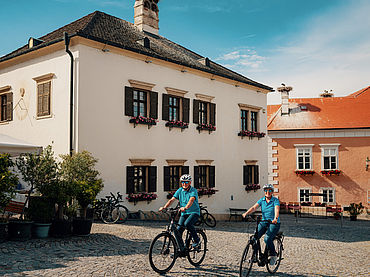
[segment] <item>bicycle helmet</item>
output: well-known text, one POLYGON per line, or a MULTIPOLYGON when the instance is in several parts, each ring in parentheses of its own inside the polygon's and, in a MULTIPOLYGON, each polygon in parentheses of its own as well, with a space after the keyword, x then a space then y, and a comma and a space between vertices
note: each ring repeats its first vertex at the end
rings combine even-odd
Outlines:
POLYGON ((264 191, 266 189, 270 189, 274 190, 274 186, 271 184, 265 184, 263 187, 264 191))
POLYGON ((192 181, 192 179, 191 175, 187 174, 185 174, 180 177, 180 181, 192 181))

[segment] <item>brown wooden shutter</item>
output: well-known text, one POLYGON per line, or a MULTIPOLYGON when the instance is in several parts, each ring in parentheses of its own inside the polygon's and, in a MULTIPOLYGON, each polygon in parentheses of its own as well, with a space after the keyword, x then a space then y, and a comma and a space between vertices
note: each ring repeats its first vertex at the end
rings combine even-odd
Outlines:
POLYGON ((216 125, 216 104, 212 103, 209 103, 210 109, 210 122, 208 122, 214 126, 216 125))
POLYGON ((157 167, 155 166, 149 166, 149 176, 148 180, 149 180, 148 188, 148 192, 156 192, 157 180, 157 167))
POLYGON ((248 167, 249 166, 245 165, 243 167, 243 185, 247 185, 248 183, 249 176, 248 173, 248 167))
POLYGON ((170 191, 170 167, 168 166, 164 166, 164 191, 170 191))
POLYGON ((134 193, 134 167, 132 166, 127 166, 126 169, 126 192, 127 194, 134 193))
POLYGON ((209 188, 211 188, 215 187, 215 166, 209 166, 209 188))
POLYGON ((201 101, 194 99, 193 102, 193 123, 198 124, 199 124, 199 102, 201 101))
POLYGON ((169 95, 167 94, 163 94, 162 97, 162 119, 168 121, 169 119, 169 95))
POLYGON ((6 96, 7 103, 6 110, 6 120, 11 121, 13 118, 13 93, 11 92, 9 93, 7 93, 6 96))
POLYGON ((182 112, 183 118, 182 116, 182 121, 188 123, 190 122, 189 117, 190 113, 189 115, 190 107, 190 99, 188 98, 182 98, 182 112))
POLYGON ((151 91, 150 94, 150 106, 149 117, 152 118, 157 119, 158 117, 158 93, 156 92, 151 91))
POLYGON ((134 116, 133 99, 133 93, 134 89, 131 87, 125 87, 125 115, 130 116, 134 116))
POLYGON ((182 166, 181 169, 181 175, 188 174, 189 174, 189 166, 182 166))
POLYGON ((195 188, 199 188, 199 166, 194 166, 194 186, 195 188))
POLYGON ((37 99, 38 103, 37 108, 37 116, 42 116, 43 114, 43 93, 44 89, 42 84, 38 84, 37 87, 37 99))
POLYGON ((259 167, 260 166, 256 165, 254 167, 254 184, 259 184, 259 167))
POLYGON ((44 83, 44 87, 43 106, 43 115, 49 115, 51 114, 50 109, 50 98, 51 86, 51 82, 46 82, 48 83, 44 83))

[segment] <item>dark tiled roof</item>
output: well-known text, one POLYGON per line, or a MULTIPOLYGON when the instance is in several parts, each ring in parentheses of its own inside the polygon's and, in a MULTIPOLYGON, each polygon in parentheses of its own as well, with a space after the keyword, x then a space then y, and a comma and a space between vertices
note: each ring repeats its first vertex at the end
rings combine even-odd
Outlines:
POLYGON ((210 66, 206 66, 201 60, 205 58, 163 37, 144 32, 139 31, 133 24, 116 17, 97 11, 94 12, 52 32, 39 38, 44 42, 30 49, 26 45, 0 58, 0 62, 7 60, 63 40, 63 32, 67 32, 70 35, 75 35, 80 36, 121 48, 150 56, 178 64, 208 72, 220 76, 268 90, 273 91, 271 87, 256 82, 211 61, 210 66), (150 48, 146 48, 140 42, 147 36, 150 41, 150 48))

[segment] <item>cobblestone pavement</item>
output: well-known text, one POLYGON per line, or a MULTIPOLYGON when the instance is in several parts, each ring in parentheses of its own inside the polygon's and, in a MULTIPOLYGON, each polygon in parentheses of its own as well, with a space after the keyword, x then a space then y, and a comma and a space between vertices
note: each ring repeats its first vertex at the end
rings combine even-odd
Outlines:
MULTIPOLYGON (((163 230, 166 222, 129 221, 124 224, 108 225, 97 223, 93 225, 92 235, 85 237, 74 237, 63 239, 50 238, 42 240, 31 240, 24 242, 9 242, 0 243, 0 276, 159 276, 150 269, 147 255, 150 243, 154 236, 163 230)), ((273 276, 370 276, 370 221, 361 221, 353 222, 345 220, 342 228, 340 222, 331 218, 325 219, 299 218, 297 223, 292 215, 282 215, 282 225, 281 229, 285 234, 283 259, 278 272, 273 276)), ((218 222, 216 229, 206 231, 209 243, 206 259, 200 267, 196 268, 190 265, 186 259, 178 258, 172 270, 165 276, 238 276, 238 268, 240 259, 248 237, 255 227, 244 222, 218 222)), ((270 276, 265 269, 254 264, 252 276, 270 276)))

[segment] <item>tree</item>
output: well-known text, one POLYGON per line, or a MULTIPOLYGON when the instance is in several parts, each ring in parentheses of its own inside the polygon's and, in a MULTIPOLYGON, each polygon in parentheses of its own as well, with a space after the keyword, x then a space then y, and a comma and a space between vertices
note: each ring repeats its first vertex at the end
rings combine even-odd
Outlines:
POLYGON ((0 154, 0 212, 3 212, 4 208, 8 205, 9 201, 13 198, 15 191, 15 189, 18 183, 18 179, 16 175, 12 172, 11 173, 10 168, 14 166, 13 162, 10 158, 10 154, 0 154))

